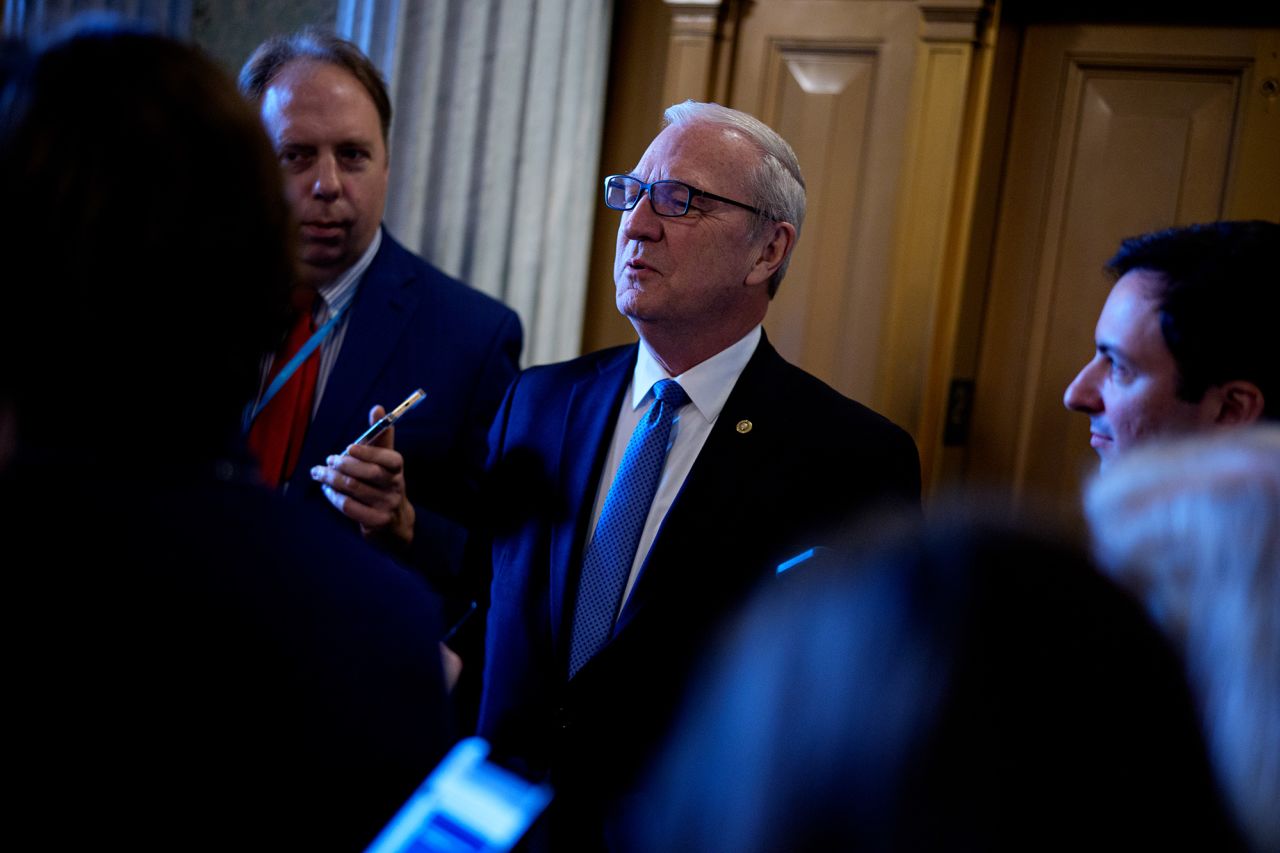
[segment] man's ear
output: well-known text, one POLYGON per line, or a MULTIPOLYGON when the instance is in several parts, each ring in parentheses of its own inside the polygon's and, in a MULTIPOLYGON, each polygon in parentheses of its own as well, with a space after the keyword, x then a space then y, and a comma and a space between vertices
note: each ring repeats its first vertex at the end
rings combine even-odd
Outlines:
POLYGON ((1260 388, 1252 382, 1241 380, 1233 380, 1218 386, 1221 397, 1221 404, 1214 422, 1220 425, 1246 425, 1258 421, 1262 416, 1265 406, 1265 400, 1260 388))
POLYGON ((746 279, 748 286, 767 282, 786 259, 796 241, 796 229, 792 224, 785 222, 772 222, 767 227, 756 259, 746 279))

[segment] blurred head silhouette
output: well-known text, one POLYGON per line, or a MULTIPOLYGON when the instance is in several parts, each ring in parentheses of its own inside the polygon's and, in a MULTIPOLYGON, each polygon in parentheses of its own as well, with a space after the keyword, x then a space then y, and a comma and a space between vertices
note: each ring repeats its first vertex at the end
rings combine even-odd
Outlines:
POLYGON ((1255 850, 1280 850, 1280 613, 1280 426, 1267 424, 1220 435, 1202 435, 1140 448, 1091 482, 1086 493, 1086 511, 1100 563, 1109 574, 1144 601, 1153 616, 1182 652, 1196 696, 1219 780, 1255 850))
POLYGON ((1232 843, 1217 802, 1178 663, 1135 604, 1096 573, 1077 552, 1017 532, 953 523, 923 530, 913 525, 849 563, 794 569, 751 606, 709 671, 705 693, 694 702, 642 801, 641 848, 684 850, 965 850, 1073 848, 1132 843, 1159 849, 1166 841, 1232 843))
POLYGON ((12 53, 0 102, 0 179, 7 201, 0 209, 0 233, 7 269, 0 291, 6 304, 0 322, 0 395, 16 410, 20 448, 77 448, 104 453, 131 441, 193 457, 217 454, 237 431, 241 406, 256 390, 259 354, 273 346, 287 319, 289 291, 293 281, 292 235, 275 157, 255 114, 222 70, 191 46, 98 22, 82 25, 23 57, 12 53))

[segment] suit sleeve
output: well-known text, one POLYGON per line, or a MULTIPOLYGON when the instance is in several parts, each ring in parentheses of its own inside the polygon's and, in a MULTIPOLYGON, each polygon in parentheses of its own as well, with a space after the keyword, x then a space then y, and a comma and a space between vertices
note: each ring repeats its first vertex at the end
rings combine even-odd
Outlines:
POLYGON ((455 718, 460 732, 473 733, 478 720, 486 654, 485 640, 493 569, 493 521, 497 510, 496 503, 502 499, 501 488, 493 485, 500 463, 506 428, 520 381, 518 375, 511 383, 499 407, 488 434, 486 466, 475 521, 465 542, 462 570, 459 579, 459 595, 471 603, 471 608, 455 619, 456 629, 448 639, 448 646, 464 661, 461 677, 453 691, 455 718))
MULTIPOLYGON (((487 438, 495 413, 519 370, 518 360, 523 341, 522 328, 517 316, 508 309, 494 329, 484 356, 473 375, 473 392, 470 398, 463 428, 454 448, 461 458, 456 495, 451 496, 453 512, 449 517, 415 502, 414 538, 405 561, 421 570, 435 587, 447 597, 470 597, 468 586, 462 579, 464 552, 469 528, 477 517, 480 482, 487 455, 487 438)), ((413 476, 431 476, 430 473, 416 472, 413 476)))

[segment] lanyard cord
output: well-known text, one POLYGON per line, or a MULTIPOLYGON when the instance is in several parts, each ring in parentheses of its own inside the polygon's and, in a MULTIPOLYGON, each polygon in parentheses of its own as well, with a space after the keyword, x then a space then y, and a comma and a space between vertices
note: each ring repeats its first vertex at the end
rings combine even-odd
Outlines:
POLYGON ((350 305, 349 301, 339 311, 335 312, 331 318, 309 338, 303 346, 275 377, 256 406, 247 410, 244 422, 246 432, 257 416, 268 404, 294 373, 310 356, 330 334, 341 319, 350 305))

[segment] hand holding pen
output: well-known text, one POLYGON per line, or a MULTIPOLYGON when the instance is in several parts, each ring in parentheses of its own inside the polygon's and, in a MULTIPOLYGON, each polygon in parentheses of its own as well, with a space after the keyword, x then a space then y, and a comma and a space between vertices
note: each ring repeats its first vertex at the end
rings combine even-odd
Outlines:
POLYGON ((369 413, 370 427, 340 454, 328 457, 324 464, 311 468, 312 479, 319 483, 325 496, 334 507, 359 524, 364 535, 394 549, 406 547, 412 542, 415 512, 406 495, 403 456, 394 449, 394 424, 427 396, 419 388, 388 414, 381 406, 375 406, 369 413))
POLYGON ((362 434, 351 444, 356 445, 364 445, 371 444, 387 429, 391 427, 405 414, 412 409, 427 396, 425 392, 420 388, 415 391, 398 406, 390 412, 380 417, 362 434))

